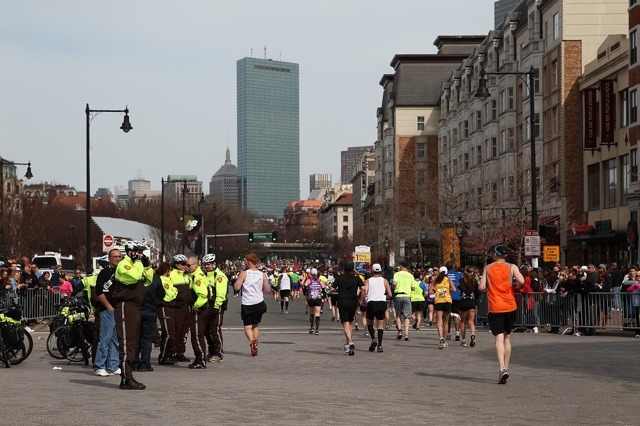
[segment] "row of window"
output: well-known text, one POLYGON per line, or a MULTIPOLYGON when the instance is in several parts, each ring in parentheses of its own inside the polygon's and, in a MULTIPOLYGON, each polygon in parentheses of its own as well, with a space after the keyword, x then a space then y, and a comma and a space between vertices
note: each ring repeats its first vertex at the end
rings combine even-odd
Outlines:
POLYGON ((600 163, 592 164, 587 167, 587 179, 588 195, 587 193, 588 210, 592 211, 604 208, 614 208, 620 206, 624 206, 628 204, 626 197, 629 190, 629 183, 638 181, 637 156, 637 150, 635 149, 629 153, 619 157, 606 160, 600 163))

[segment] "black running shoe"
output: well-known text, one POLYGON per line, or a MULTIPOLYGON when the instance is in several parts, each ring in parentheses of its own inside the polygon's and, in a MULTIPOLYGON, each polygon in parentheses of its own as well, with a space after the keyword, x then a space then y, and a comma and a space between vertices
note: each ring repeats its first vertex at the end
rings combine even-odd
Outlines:
POLYGON ((370 346, 369 349, 370 352, 374 352, 375 348, 376 350, 377 345, 377 341, 373 340, 372 341, 370 346))
POLYGON ((194 362, 188 365, 189 370, 190 369, 206 369, 206 365, 204 363, 198 362, 194 362))
POLYGON ((138 382, 134 379, 126 380, 122 379, 119 388, 125 390, 142 390, 146 389, 146 386, 139 382, 138 382))

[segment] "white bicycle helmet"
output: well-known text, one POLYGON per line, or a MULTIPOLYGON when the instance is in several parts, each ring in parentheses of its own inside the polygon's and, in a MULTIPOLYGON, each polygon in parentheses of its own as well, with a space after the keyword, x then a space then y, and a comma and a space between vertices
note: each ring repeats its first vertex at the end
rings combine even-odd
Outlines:
POLYGON ((187 260, 187 257, 183 254, 177 254, 173 256, 172 260, 174 264, 186 264, 187 260))
POLYGON ((216 254, 209 254, 205 255, 202 259, 202 261, 204 264, 209 263, 214 263, 216 258, 215 255, 216 254))

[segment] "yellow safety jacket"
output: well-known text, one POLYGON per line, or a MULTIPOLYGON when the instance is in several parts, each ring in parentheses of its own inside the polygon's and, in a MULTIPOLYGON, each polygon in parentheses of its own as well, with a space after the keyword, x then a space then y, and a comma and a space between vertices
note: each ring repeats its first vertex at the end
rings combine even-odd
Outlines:
POLYGON ((209 285, 211 289, 215 296, 214 308, 219 309, 224 302, 227 298, 228 286, 228 279, 226 275, 217 267, 216 270, 207 273, 207 277, 209 281, 209 285))
POLYGON ((170 277, 164 275, 160 277, 163 287, 165 291, 165 295, 162 301, 168 304, 173 301, 176 297, 178 293, 177 289, 174 287, 170 277))
POLYGON ((190 288, 195 296, 194 308, 200 309, 206 305, 208 301, 208 281, 207 277, 203 272, 200 267, 197 267, 195 271, 187 276, 190 278, 190 288))

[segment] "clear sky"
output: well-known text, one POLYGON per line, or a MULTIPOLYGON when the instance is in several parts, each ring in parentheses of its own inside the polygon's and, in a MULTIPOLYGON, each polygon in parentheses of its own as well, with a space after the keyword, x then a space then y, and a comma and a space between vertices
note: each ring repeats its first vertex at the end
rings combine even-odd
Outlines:
MULTIPOLYGON (((160 178, 169 174, 196 174, 208 193, 208 182, 224 161, 226 146, 230 146, 232 162, 236 165, 236 61, 247 56, 266 57, 300 64, 300 100, 301 198, 307 198, 311 173, 332 173, 334 183, 340 180, 340 151, 350 146, 373 144, 376 137, 376 108, 381 105, 382 90, 378 83, 382 75, 393 71, 389 64, 395 53, 437 53, 433 42, 438 35, 486 35, 493 27, 493 0, 326 0, 319 2, 300 0, 250 0, 216 1, 209 0, 9 1, 0 1, 0 155, 11 161, 32 163, 34 178, 31 182, 56 182, 85 191, 85 104, 94 109, 123 109, 128 105, 133 130, 126 135, 120 129, 122 115, 108 112, 95 117, 91 125, 91 194, 99 187, 124 186, 139 175, 151 181, 152 189, 160 189, 160 178)), ((285 159, 273 167, 287 167, 285 159)))

